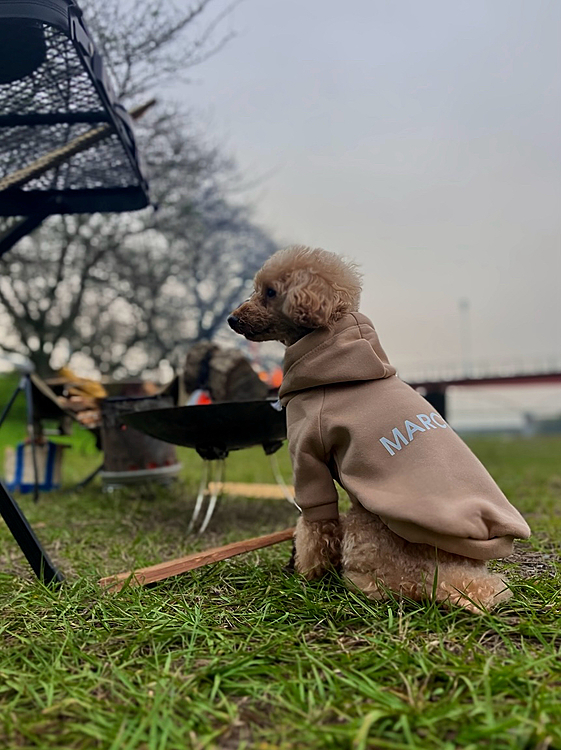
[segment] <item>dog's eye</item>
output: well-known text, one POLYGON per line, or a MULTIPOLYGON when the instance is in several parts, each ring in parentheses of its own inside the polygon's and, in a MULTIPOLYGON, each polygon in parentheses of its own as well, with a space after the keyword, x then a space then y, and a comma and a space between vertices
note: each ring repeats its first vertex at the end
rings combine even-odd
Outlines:
POLYGON ((269 298, 274 298, 276 295, 276 290, 272 288, 268 287, 266 291, 266 296, 269 298))

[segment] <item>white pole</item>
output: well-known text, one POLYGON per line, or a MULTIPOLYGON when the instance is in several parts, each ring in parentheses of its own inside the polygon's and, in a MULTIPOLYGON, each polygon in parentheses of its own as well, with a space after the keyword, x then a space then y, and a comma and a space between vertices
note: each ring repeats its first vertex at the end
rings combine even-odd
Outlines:
POLYGON ((471 377, 473 373, 472 368, 471 332, 470 319, 470 303, 468 298, 461 298, 459 301, 460 323, 460 343, 462 362, 463 377, 471 377))

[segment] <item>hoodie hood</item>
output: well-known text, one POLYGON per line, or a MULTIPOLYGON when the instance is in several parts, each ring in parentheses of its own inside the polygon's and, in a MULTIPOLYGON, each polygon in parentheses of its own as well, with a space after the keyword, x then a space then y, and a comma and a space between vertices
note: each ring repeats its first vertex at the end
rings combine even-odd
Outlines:
POLYGON ((396 369, 389 363, 388 358, 380 343, 378 336, 370 320, 364 314, 353 312, 345 315, 331 328, 323 328, 313 331, 285 350, 283 381, 279 391, 279 398, 284 406, 296 392, 320 386, 357 381, 379 380, 395 375, 396 369))

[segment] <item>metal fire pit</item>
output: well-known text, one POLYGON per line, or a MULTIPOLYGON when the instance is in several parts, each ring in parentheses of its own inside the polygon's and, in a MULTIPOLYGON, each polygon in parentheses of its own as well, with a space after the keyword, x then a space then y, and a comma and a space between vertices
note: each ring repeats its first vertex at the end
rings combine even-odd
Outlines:
POLYGON ((280 448, 286 436, 286 418, 284 410, 279 411, 272 400, 264 401, 232 402, 161 409, 121 415, 123 422, 158 439, 175 444, 196 449, 203 459, 209 460, 225 458, 230 451, 261 444, 269 455, 280 448))

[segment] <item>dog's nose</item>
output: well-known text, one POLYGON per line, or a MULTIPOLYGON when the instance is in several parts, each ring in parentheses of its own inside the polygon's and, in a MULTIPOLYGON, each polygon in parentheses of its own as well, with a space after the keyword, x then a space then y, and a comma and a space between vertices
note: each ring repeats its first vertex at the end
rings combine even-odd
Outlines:
POLYGON ((239 318, 238 317, 234 315, 230 315, 227 320, 228 323, 232 329, 236 330, 236 326, 239 322, 239 318))

